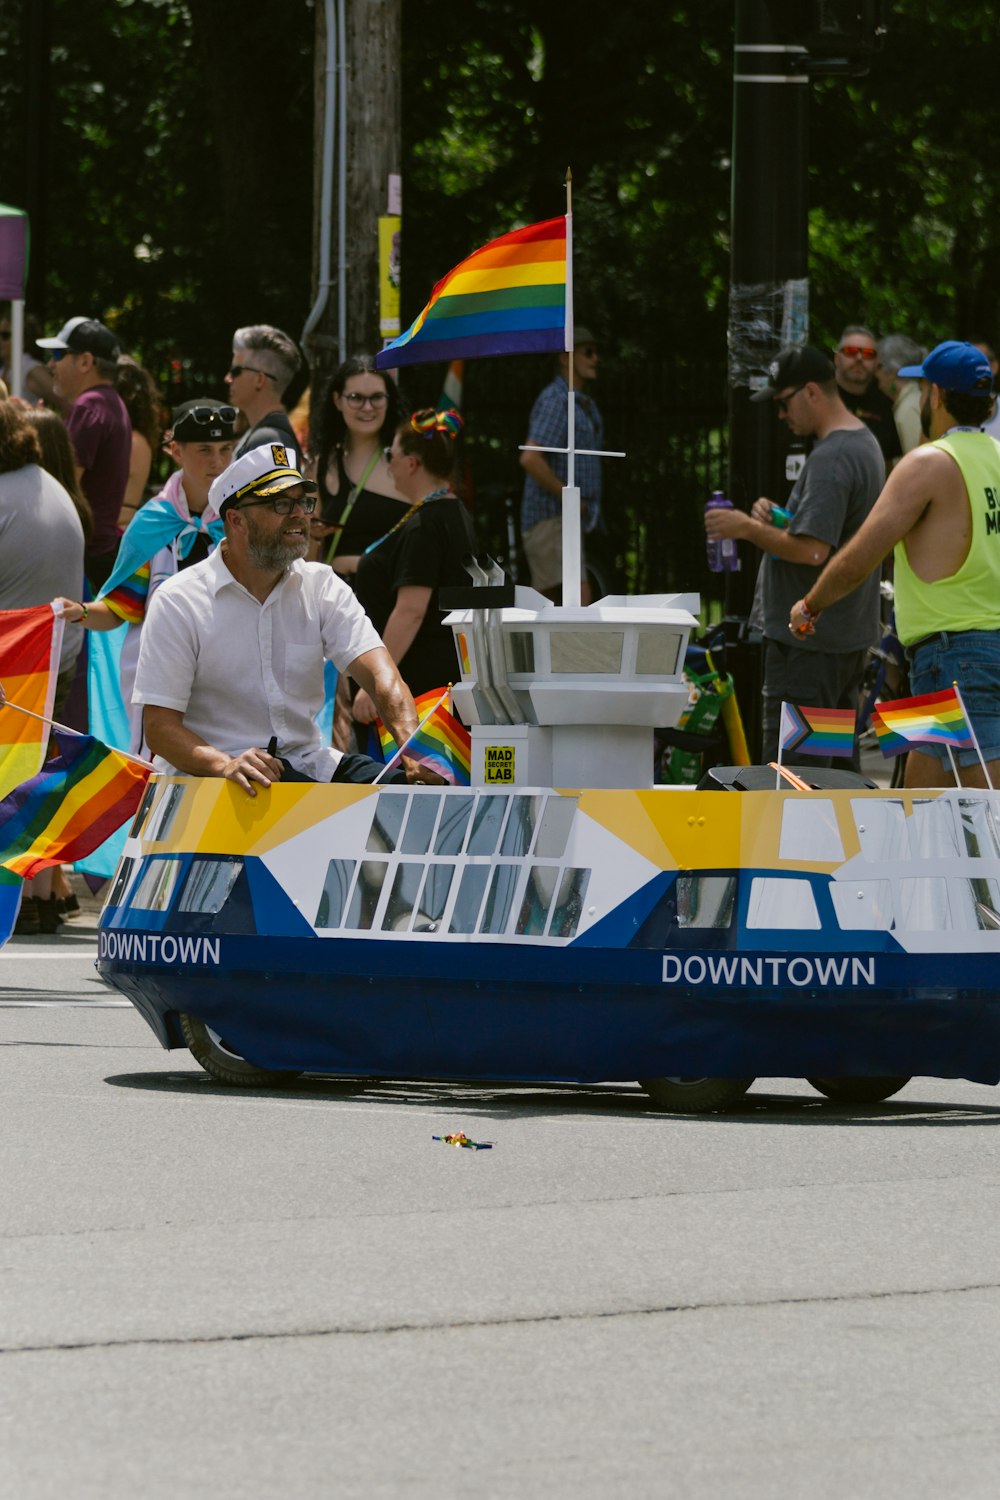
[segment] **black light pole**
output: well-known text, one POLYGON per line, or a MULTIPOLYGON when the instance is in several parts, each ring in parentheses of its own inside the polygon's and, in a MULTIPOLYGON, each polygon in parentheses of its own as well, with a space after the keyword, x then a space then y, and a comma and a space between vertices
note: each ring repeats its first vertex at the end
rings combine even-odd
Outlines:
MULTIPOLYGON (((784 344, 806 342, 808 326, 807 138, 809 81, 807 49, 784 35, 767 0, 736 0, 731 215, 731 278, 729 320, 729 495, 736 506, 748 510, 759 495, 779 499, 784 495, 783 463, 784 447, 771 404, 751 404, 751 393, 765 384, 767 367, 784 344)), ((727 642, 751 756, 758 754, 762 651, 748 639, 747 627, 759 559, 755 549, 742 546, 740 571, 726 575, 727 642)))

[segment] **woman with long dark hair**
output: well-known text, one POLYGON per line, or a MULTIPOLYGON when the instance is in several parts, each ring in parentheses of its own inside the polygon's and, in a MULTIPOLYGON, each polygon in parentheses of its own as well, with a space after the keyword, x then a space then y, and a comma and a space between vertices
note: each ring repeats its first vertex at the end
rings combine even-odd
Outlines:
POLYGON ((372 355, 360 354, 346 360, 334 374, 320 402, 311 445, 315 463, 314 477, 319 487, 320 507, 312 528, 316 559, 328 561, 338 574, 353 583, 359 560, 368 544, 391 528, 406 510, 406 500, 398 493, 384 459, 383 448, 389 443, 402 415, 398 390, 390 376, 376 369, 372 355))
MULTIPOLYGON (((410 504, 396 524, 367 547, 357 570, 356 592, 414 696, 436 687, 445 688, 457 675, 456 649, 450 628, 444 626, 438 599, 440 589, 469 583, 463 559, 478 549, 475 534, 467 509, 451 487, 455 461, 455 441, 463 425, 458 412, 425 409, 399 425, 385 457, 395 486, 410 504)), ((370 724, 376 713, 367 693, 360 692, 354 701, 354 720, 370 724)))

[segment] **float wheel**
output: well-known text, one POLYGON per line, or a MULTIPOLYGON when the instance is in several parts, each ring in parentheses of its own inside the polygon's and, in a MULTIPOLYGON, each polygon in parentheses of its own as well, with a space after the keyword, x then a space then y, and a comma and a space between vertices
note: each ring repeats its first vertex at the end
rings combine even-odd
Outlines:
POLYGON ((248 1088, 261 1087, 279 1088, 288 1086, 300 1076, 299 1072, 270 1070, 249 1062, 234 1051, 224 1039, 197 1017, 180 1012, 178 1018, 182 1035, 191 1053, 204 1070, 218 1081, 231 1086, 248 1088))
POLYGON ((832 1101, 842 1103, 870 1103, 879 1102, 896 1094, 910 1081, 910 1077, 865 1077, 819 1078, 812 1077, 807 1080, 816 1090, 832 1101))
POLYGON ((739 1079, 717 1078, 656 1078, 639 1080, 640 1086, 659 1107, 673 1112, 700 1113, 724 1109, 738 1102, 754 1082, 753 1078, 739 1079))

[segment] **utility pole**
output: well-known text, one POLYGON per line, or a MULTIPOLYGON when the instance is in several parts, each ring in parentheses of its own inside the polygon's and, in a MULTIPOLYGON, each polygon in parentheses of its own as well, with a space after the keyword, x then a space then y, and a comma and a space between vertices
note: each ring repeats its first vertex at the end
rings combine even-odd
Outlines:
POLYGON ((399 195, 401 167, 401 44, 402 0, 317 0, 316 17, 313 305, 302 337, 312 370, 313 400, 344 357, 381 348, 379 222, 399 195))
MULTIPOLYGON (((810 77, 819 73, 861 77, 884 34, 887 0, 860 0, 839 10, 800 6, 793 0, 736 0, 731 215, 731 278, 729 320, 729 496, 746 511, 761 494, 781 501, 787 492, 783 440, 770 403, 751 404, 750 396, 767 383, 767 367, 784 345, 808 343, 809 319, 807 174, 810 77)), ((743 548, 742 570, 726 575, 726 628, 732 659, 726 662, 738 685, 740 706, 752 755, 759 741, 761 649, 750 640, 748 626, 758 562, 756 549, 743 548)))

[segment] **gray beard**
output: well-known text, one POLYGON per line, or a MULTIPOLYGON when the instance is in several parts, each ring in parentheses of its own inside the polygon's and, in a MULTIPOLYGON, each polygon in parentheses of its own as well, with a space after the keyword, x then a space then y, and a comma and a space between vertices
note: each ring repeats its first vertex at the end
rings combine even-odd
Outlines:
POLYGON ((289 542, 277 537, 267 540, 262 537, 252 522, 248 527, 248 551, 250 560, 254 566, 264 571, 282 571, 298 558, 304 557, 308 549, 308 539, 304 538, 299 542, 289 542))

